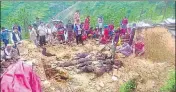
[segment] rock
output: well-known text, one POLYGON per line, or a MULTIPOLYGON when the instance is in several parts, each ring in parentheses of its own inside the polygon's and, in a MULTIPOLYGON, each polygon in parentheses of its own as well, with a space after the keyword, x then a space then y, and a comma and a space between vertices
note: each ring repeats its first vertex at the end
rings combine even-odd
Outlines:
POLYGON ((156 83, 152 80, 148 80, 146 84, 146 89, 150 89, 154 88, 155 84, 156 83))
POLYGON ((106 69, 103 67, 99 68, 95 68, 94 72, 96 75, 98 77, 102 75, 106 72, 106 69))
POLYGON ((89 73, 94 71, 94 68, 91 66, 86 66, 79 68, 84 72, 85 72, 89 73))
POLYGON ((90 61, 90 59, 86 58, 82 58, 78 60, 78 63, 82 63, 88 61, 90 61))
POLYGON ((98 50, 101 51, 105 48, 105 45, 99 45, 99 46, 98 50))
POLYGON ((50 87, 50 82, 46 80, 46 81, 43 82, 43 85, 46 87, 50 87))
POLYGON ((102 87, 104 87, 104 83, 102 82, 101 82, 98 84, 102 87))
POLYGON ((95 88, 99 91, 102 89, 100 88, 102 87, 98 86, 95 88))
POLYGON ((84 58, 90 54, 87 53, 79 53, 78 52, 77 57, 82 58, 84 58))
POLYGON ((92 62, 82 62, 84 63, 80 63, 78 66, 78 69, 80 67, 87 66, 92 64, 92 62))
POLYGON ((112 80, 115 81, 117 81, 117 77, 113 76, 112 75, 112 80))
POLYGON ((110 72, 113 68, 114 67, 110 64, 105 66, 104 66, 106 70, 106 72, 110 72))

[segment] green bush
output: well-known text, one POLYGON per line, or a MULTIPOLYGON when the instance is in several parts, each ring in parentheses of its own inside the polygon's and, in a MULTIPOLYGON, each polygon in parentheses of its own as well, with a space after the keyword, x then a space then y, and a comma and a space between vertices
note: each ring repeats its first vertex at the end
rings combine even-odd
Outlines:
POLYGON ((160 90, 162 92, 176 92, 175 88, 176 90, 175 77, 175 71, 173 69, 169 74, 167 82, 165 83, 166 84, 162 86, 160 90))
POLYGON ((120 92, 132 92, 136 87, 136 85, 135 80, 131 80, 127 82, 120 86, 120 92))

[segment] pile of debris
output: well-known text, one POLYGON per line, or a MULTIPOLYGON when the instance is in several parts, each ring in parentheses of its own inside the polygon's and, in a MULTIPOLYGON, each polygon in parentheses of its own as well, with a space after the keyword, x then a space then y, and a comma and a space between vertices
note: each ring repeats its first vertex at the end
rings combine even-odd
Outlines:
POLYGON ((63 82, 68 80, 69 78, 68 73, 67 72, 56 68, 57 67, 52 67, 51 65, 47 63, 43 60, 43 66, 45 73, 47 79, 54 79, 58 82, 63 82))
POLYGON ((97 75, 98 76, 100 76, 106 72, 109 72, 113 69, 111 68, 115 68, 117 69, 121 67, 122 66, 122 62, 118 60, 115 60, 113 63, 112 56, 110 53, 104 52, 97 52, 96 54, 92 53, 88 53, 84 52, 85 53, 79 53, 75 55, 75 59, 74 57, 71 61, 67 61, 63 63, 58 63, 57 66, 60 67, 67 67, 74 66, 78 69, 80 70, 79 73, 84 72, 89 73, 93 73, 97 75))

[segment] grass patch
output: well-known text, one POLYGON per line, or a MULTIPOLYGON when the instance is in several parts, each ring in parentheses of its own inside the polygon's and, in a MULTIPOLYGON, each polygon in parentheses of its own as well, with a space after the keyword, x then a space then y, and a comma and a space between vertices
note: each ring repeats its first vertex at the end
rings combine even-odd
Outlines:
POLYGON ((176 92, 175 88, 176 90, 175 77, 175 71, 173 70, 170 72, 169 73, 168 79, 165 84, 166 85, 164 85, 160 88, 160 92, 176 92))
POLYGON ((129 80, 129 81, 120 86, 120 92, 131 92, 136 88, 136 84, 135 80, 129 80))

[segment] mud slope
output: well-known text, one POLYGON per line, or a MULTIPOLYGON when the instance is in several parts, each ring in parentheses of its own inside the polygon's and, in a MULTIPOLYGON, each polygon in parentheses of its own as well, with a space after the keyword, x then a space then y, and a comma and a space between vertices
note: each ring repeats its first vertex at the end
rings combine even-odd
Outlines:
POLYGON ((167 74, 169 70, 174 69, 174 59, 175 61, 174 53, 175 47, 174 45, 175 39, 173 39, 167 31, 166 29, 162 28, 153 28, 142 32, 143 36, 145 37, 146 53, 145 57, 134 57, 134 55, 129 56, 131 57, 125 58, 117 58, 123 62, 124 66, 117 70, 115 68, 112 72, 103 74, 103 75, 97 78, 96 78, 94 74, 90 73, 82 73, 78 74, 76 69, 74 67, 62 68, 57 67, 57 68, 60 72, 62 70, 68 73, 69 77, 69 80, 65 81, 57 82, 56 80, 52 79, 47 79, 44 70, 42 61, 47 62, 47 64, 51 64, 52 65, 54 63, 67 61, 72 59, 73 58, 75 53, 85 52, 94 53, 98 52, 100 46, 95 44, 97 43, 93 41, 88 41, 86 45, 84 46, 79 45, 79 46, 75 45, 71 46, 60 45, 54 46, 47 46, 47 48, 49 52, 57 55, 57 56, 48 58, 41 55, 41 51, 28 41, 23 41, 20 51, 23 58, 30 60, 35 63, 34 69, 38 74, 41 77, 43 89, 44 92, 119 92, 119 89, 120 85, 129 80, 135 77, 138 85, 135 91, 136 92, 158 92, 159 89, 163 84, 166 79, 167 74), (113 75, 117 77, 117 80, 112 80, 113 75), (56 57, 59 59, 60 60, 56 60, 56 57))

